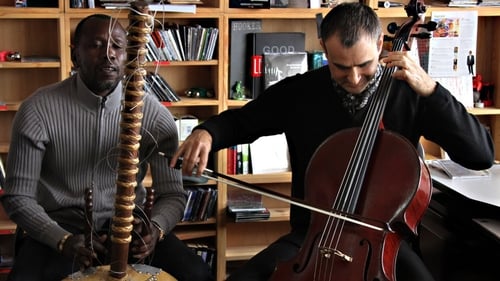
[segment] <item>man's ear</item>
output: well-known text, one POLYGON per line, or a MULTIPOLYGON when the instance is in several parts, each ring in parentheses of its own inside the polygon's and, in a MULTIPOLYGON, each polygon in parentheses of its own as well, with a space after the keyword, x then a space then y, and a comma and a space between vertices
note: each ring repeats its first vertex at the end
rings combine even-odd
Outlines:
POLYGON ((379 55, 382 55, 384 43, 384 35, 382 31, 377 41, 377 50, 379 51, 379 55))
POLYGON ((77 69, 79 66, 79 61, 77 49, 75 46, 71 45, 71 60, 75 69, 77 69))
POLYGON ((328 53, 325 45, 322 39, 320 39, 319 42, 326 57, 328 54, 328 53))

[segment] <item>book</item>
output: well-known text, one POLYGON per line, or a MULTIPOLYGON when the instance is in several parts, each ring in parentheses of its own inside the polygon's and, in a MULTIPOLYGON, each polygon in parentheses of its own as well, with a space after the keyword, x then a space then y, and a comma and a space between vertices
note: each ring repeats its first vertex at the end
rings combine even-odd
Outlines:
POLYGON ((262 195, 248 191, 236 190, 228 193, 227 197, 227 205, 228 211, 233 213, 242 212, 253 212, 264 211, 266 208, 263 206, 262 195))
POLYGON ((207 210, 204 217, 202 218, 205 220, 208 218, 215 216, 216 212, 216 205, 217 201, 218 191, 217 189, 211 189, 211 197, 207 207, 207 210))
POLYGON ((146 88, 156 95, 160 101, 175 102, 180 101, 180 97, 176 94, 174 90, 167 82, 162 76, 157 73, 150 72, 146 75, 145 80, 147 81, 146 88))
POLYGON ((263 210, 247 212, 233 212, 229 211, 229 216, 233 218, 235 222, 242 222, 268 220, 270 217, 270 212, 268 209, 264 208, 263 210))
POLYGON ((264 62, 263 57, 264 53, 280 53, 301 52, 305 52, 305 33, 301 32, 262 32, 258 33, 249 33, 247 36, 247 58, 250 62, 250 71, 246 83, 250 90, 252 99, 257 98, 260 93, 264 90, 264 79, 263 74, 264 62))
POLYGON ((230 41, 229 50, 230 54, 229 59, 229 90, 228 88, 229 98, 232 98, 232 94, 236 91, 235 87, 237 82, 241 81, 245 87, 247 69, 249 69, 249 62, 246 58, 246 46, 247 34, 252 33, 257 33, 262 31, 262 20, 258 19, 247 19, 243 20, 230 20, 230 41))
POLYGON ((258 9, 266 8, 270 8, 271 6, 271 0, 230 0, 229 3, 229 7, 232 8, 260 8, 258 9))
MULTIPOLYGON (((170 12, 189 13, 196 14, 196 4, 149 4, 148 7, 150 12, 170 12)), ((130 7, 130 3, 126 2, 122 3, 110 3, 108 0, 106 3, 102 3, 102 6, 106 9, 127 9, 130 7)))
POLYGON ((250 172, 250 163, 249 144, 247 143, 243 144, 241 144, 241 155, 242 169, 241 174, 249 174, 250 172))
POLYGON ((186 188, 186 189, 188 196, 187 202, 185 208, 183 216, 182 221, 190 221, 192 216, 193 211, 192 213, 194 203, 198 194, 198 190, 194 188, 190 187, 186 188))
POLYGON ((206 219, 206 215, 209 202, 212 197, 211 194, 212 194, 212 190, 211 188, 207 188, 202 191, 202 194, 201 199, 199 204, 200 204, 196 217, 194 220, 197 221, 202 221, 206 219))
POLYGON ((270 0, 270 7, 273 8, 287 8, 289 3, 289 0, 270 0))
POLYGON ((251 221, 267 220, 270 216, 270 212, 263 204, 262 195, 248 191, 236 190, 232 192, 228 192, 227 211, 228 216, 234 219, 236 222, 251 221))
POLYGON ((473 170, 466 168, 455 162, 449 159, 443 159, 439 160, 434 160, 429 162, 429 165, 434 168, 438 169, 444 172, 449 178, 454 179, 475 178, 482 177, 486 177, 490 176, 489 170, 473 170))
POLYGON ((293 52, 289 53, 264 53, 264 89, 265 89, 287 77, 306 72, 308 69, 308 54, 305 52, 293 52))
POLYGON ((226 173, 229 175, 235 175, 236 173, 236 153, 237 151, 236 146, 232 146, 228 148, 227 149, 227 169, 226 173))
POLYGON ((1 157, 0 159, 0 190, 4 188, 5 180, 6 176, 4 168, 1 157))

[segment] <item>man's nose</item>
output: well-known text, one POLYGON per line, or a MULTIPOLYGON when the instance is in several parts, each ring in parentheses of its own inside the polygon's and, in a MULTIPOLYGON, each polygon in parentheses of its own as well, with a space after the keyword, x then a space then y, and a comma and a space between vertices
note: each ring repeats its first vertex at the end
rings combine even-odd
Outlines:
POLYGON ((357 84, 360 80, 361 76, 358 69, 356 67, 352 67, 354 68, 351 68, 347 76, 349 83, 353 84, 357 84))
POLYGON ((112 46, 108 45, 106 49, 106 55, 109 60, 115 60, 116 58, 116 50, 113 49, 112 46))

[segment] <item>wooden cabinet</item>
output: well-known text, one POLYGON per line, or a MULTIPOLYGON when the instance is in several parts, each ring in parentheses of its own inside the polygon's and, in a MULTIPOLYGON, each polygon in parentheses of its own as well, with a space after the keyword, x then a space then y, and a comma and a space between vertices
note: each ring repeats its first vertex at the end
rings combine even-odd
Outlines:
MULTIPOLYGON (((165 103, 175 116, 194 115, 202 121, 224 110, 242 106, 244 102, 229 99, 229 22, 233 19, 262 19, 262 31, 297 31, 306 33, 306 51, 321 50, 317 36, 316 13, 326 14, 328 9, 279 8, 267 9, 241 9, 229 8, 229 0, 208 0, 198 7, 196 14, 178 13, 155 13, 156 25, 174 22, 180 24, 198 24, 219 28, 219 36, 213 60, 206 61, 185 61, 160 64, 148 63, 147 69, 161 74, 181 97, 181 102, 165 103), (202 87, 214 90, 215 98, 188 98, 184 92, 191 87, 202 87)), ((23 57, 32 57, 32 61, 0 62, 0 125, 2 129, 0 136, 0 155, 4 161, 8 152, 12 120, 21 102, 37 88, 67 78, 71 70, 70 50, 71 36, 77 23, 91 13, 105 13, 117 18, 126 26, 128 11, 108 10, 100 8, 92 9, 70 8, 69 0, 59 0, 58 8, 14 8, 13 0, 0 0, 0 51, 5 50, 19 51, 23 57)), ((281 235, 289 231, 288 218, 288 204, 274 199, 265 198, 265 205, 272 211, 271 219, 265 222, 235 223, 226 217, 227 193, 236 192, 234 188, 224 183, 208 182, 218 188, 218 200, 215 218, 199 223, 181 223, 175 230, 182 239, 212 238, 217 251, 217 280, 225 280, 228 263, 247 259, 281 235)), ((494 108, 472 109, 469 111, 479 117, 491 130, 496 146, 500 148, 500 64, 500 49, 491 43, 500 41, 500 8, 477 7, 472 9, 479 11, 476 70, 483 75, 483 79, 492 83, 497 87, 494 98, 494 108)), ((243 175, 236 178, 286 194, 290 192, 291 173, 264 175, 243 175)), ((391 21, 404 22, 407 16, 403 8, 382 8, 377 11, 385 27, 391 21)), ((226 167, 226 151, 222 150, 214 157, 214 169, 224 174, 226 167)), ((425 150, 432 155, 439 156, 439 148, 428 142, 425 150)), ((427 17, 435 10, 464 10, 429 5, 427 17)), ((500 159, 500 149, 497 149, 496 159, 500 159)))

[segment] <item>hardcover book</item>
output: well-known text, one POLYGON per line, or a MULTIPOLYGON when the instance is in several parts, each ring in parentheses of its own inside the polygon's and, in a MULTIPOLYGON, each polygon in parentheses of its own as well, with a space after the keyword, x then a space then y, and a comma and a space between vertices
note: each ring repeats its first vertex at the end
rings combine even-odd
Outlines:
POLYGON ((232 8, 270 8, 271 6, 271 0, 230 0, 229 7, 232 8))
POLYGON ((261 33, 252 33, 248 34, 247 42, 248 44, 247 50, 248 54, 247 57, 250 63, 250 75, 247 75, 247 84, 251 93, 251 98, 257 98, 260 93, 264 90, 264 74, 263 70, 264 66, 263 53, 280 53, 301 52, 305 52, 305 33, 299 32, 263 32, 261 33))
POLYGON ((0 190, 3 189, 5 182, 5 171, 3 165, 1 157, 0 160, 0 190))
POLYGON ((231 98, 233 93, 236 91, 235 86, 238 81, 242 81, 246 89, 245 80, 247 72, 248 62, 246 59, 246 44, 247 34, 252 33, 257 33, 262 31, 262 21, 259 19, 246 19, 244 20, 231 20, 230 25, 231 26, 230 33, 230 43, 229 72, 230 70, 229 79, 229 98, 231 98))
POLYGON ((305 52, 294 52, 292 53, 265 53, 264 56, 264 87, 265 89, 274 84, 287 77, 306 72, 308 69, 308 60, 307 62, 308 54, 305 52))
POLYGON ((248 191, 236 190, 238 191, 234 191, 228 192, 227 197, 227 207, 229 211, 233 213, 242 212, 253 212, 262 211, 266 209, 263 204, 262 195, 248 191))

